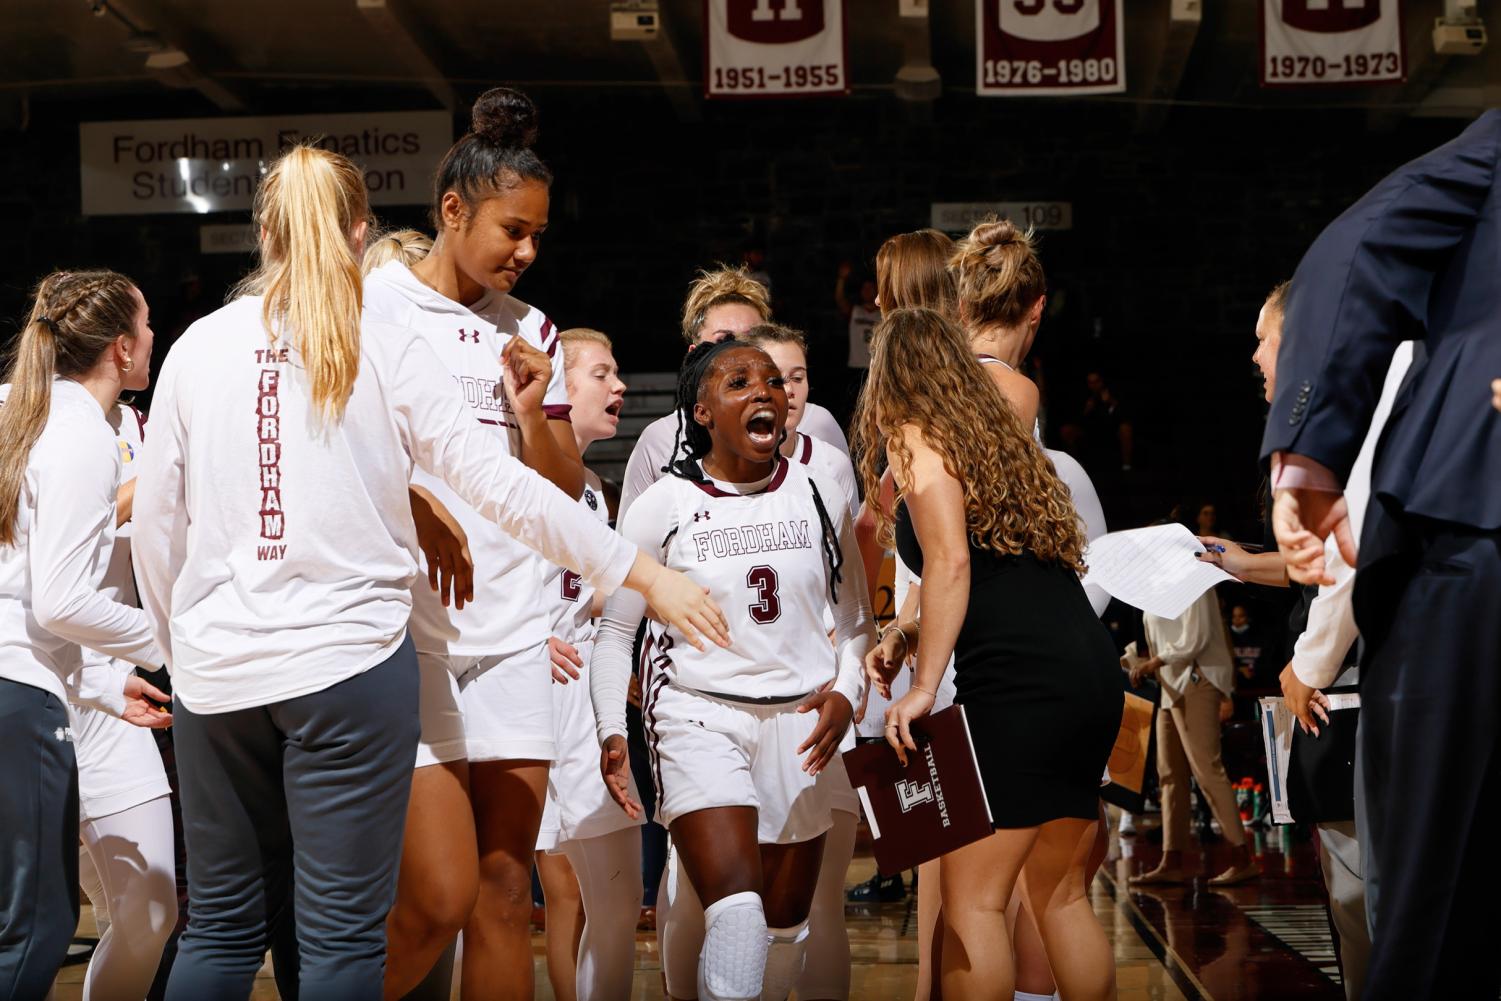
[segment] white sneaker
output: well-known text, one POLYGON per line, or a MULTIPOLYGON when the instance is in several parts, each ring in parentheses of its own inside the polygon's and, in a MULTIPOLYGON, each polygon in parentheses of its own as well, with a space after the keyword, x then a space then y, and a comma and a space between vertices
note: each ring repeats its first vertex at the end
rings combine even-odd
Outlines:
POLYGON ((1122 811, 1118 829, 1119 834, 1124 835, 1136 835, 1136 828, 1133 815, 1130 812, 1122 811))

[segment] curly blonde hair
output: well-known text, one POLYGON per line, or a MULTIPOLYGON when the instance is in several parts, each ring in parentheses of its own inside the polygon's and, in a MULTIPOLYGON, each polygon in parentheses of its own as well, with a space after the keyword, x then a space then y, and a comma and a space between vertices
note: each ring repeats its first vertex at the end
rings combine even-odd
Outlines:
MULTIPOLYGON (((1027 551, 1044 562, 1059 562, 1082 574, 1085 536, 1070 495, 1043 451, 973 355, 967 336, 934 309, 893 310, 873 330, 869 373, 857 407, 854 440, 866 496, 878 495, 883 455, 888 449, 898 481, 898 501, 906 494, 900 485, 913 459, 901 432, 904 426, 916 427, 963 489, 968 530, 974 544, 1000 554, 1019 555, 1027 551)), ((880 538, 888 546, 892 541, 892 519, 876 506, 880 538)))

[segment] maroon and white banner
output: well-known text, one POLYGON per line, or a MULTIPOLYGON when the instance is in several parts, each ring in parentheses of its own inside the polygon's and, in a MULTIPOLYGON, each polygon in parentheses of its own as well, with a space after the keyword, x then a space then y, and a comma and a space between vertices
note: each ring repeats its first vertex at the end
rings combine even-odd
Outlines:
POLYGON ((1264 87, 1366 84, 1404 80, 1406 71, 1400 0, 1263 0, 1261 82, 1264 87))
POLYGON ((849 90, 846 69, 846 45, 843 0, 705 0, 707 51, 705 90, 706 96, 750 98, 846 94, 849 90))
POLYGON ((977 92, 983 96, 1026 96, 1113 93, 1125 91, 1124 21, 1122 0, 977 0, 977 92))

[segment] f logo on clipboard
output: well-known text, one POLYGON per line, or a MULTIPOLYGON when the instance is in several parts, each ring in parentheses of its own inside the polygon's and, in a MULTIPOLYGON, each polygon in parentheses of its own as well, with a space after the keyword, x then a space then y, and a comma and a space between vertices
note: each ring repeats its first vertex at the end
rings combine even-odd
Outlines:
POLYGON ((931 782, 917 783, 907 780, 899 780, 895 787, 900 808, 903 814, 910 812, 914 807, 934 802, 935 796, 931 782))

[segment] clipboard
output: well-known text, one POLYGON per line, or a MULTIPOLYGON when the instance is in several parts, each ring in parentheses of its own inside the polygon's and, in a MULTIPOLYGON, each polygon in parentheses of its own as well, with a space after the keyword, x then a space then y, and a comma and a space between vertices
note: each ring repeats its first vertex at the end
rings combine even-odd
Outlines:
POLYGON ((899 873, 993 834, 991 815, 963 706, 956 705, 912 723, 911 729, 919 750, 908 753, 908 764, 904 769, 892 748, 884 742, 863 744, 842 754, 848 778, 858 794, 872 835, 875 860, 883 877, 899 873))

